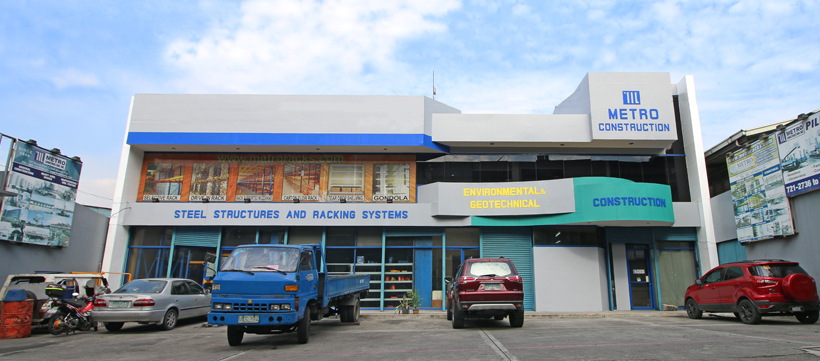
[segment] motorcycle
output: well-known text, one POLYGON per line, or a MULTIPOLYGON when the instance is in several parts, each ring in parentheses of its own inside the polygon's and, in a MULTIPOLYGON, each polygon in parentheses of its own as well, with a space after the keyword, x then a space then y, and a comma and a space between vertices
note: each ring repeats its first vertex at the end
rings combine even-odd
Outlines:
POLYGON ((46 292, 51 298, 51 306, 53 307, 49 312, 54 314, 49 318, 48 328, 51 334, 56 335, 72 332, 76 333, 76 330, 87 331, 94 329, 94 332, 98 330, 97 322, 93 320, 92 316, 93 304, 96 297, 90 296, 78 300, 79 293, 73 293, 72 296, 76 299, 65 299, 60 297, 65 295, 65 285, 53 284, 47 287, 46 292))

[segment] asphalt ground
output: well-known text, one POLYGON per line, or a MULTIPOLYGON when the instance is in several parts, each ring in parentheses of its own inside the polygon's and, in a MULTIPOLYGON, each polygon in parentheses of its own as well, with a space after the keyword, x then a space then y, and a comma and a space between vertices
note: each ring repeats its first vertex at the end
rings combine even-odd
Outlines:
POLYGON ((67 335, 54 336, 43 330, 35 330, 31 338, 0 340, 0 360, 74 360, 91 361, 120 360, 124 361, 151 360, 260 360, 279 359, 320 360, 358 359, 373 360, 720 360, 761 358, 776 360, 820 360, 820 324, 802 325, 792 317, 768 317, 757 325, 745 325, 730 315, 709 316, 693 321, 682 311, 637 311, 581 313, 528 313, 523 328, 511 328, 507 320, 466 320, 464 329, 453 329, 441 311, 424 311, 418 315, 397 315, 390 312, 365 311, 358 324, 342 325, 336 317, 312 323, 309 344, 298 344, 295 333, 264 335, 246 334, 242 344, 236 347, 227 346, 226 327, 207 326, 204 319, 183 320, 173 331, 161 331, 152 325, 127 324, 120 332, 109 332, 104 329, 67 335))

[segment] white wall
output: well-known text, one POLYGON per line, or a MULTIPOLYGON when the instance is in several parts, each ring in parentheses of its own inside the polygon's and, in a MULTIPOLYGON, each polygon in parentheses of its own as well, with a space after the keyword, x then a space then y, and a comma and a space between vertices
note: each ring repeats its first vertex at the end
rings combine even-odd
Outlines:
POLYGON ((627 258, 625 244, 621 243, 611 243, 612 255, 612 264, 614 276, 614 284, 617 310, 631 310, 631 303, 629 285, 627 258))
POLYGON ((606 289, 606 263, 601 263, 603 250, 597 247, 534 247, 533 251, 535 288, 536 311, 565 312, 596 312, 608 310, 608 294, 604 293, 606 289))
POLYGON ((713 197, 710 201, 712 209, 716 241, 721 242, 738 238, 737 237, 737 232, 732 201, 731 190, 717 196, 713 197))

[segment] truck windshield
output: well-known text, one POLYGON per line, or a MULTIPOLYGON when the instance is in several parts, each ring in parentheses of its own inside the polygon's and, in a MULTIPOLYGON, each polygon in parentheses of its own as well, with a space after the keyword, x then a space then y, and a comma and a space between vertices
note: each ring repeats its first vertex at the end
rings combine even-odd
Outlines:
POLYGON ((300 254, 299 250, 294 248, 272 247, 250 247, 246 248, 238 248, 233 251, 225 262, 221 269, 223 271, 245 271, 262 272, 266 271, 275 272, 295 272, 299 262, 300 254))

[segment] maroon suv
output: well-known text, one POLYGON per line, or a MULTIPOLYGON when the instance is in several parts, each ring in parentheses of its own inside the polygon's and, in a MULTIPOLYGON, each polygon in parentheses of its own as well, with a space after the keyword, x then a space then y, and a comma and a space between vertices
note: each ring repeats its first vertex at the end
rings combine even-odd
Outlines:
POLYGON ((511 327, 522 327, 524 320, 524 303, 523 280, 518 274, 513 264, 509 259, 501 258, 479 258, 467 260, 460 265, 455 274, 455 278, 445 277, 449 284, 447 292, 447 319, 452 321, 453 328, 463 328, 465 318, 488 318, 493 317, 498 321, 509 315, 511 327))
POLYGON ((800 323, 812 324, 818 321, 820 306, 815 280, 804 271, 797 263, 783 260, 754 260, 730 263, 719 266, 710 271, 687 288, 685 295, 686 309, 688 316, 693 319, 701 318, 703 312, 731 312, 744 323, 757 324, 763 315, 794 315, 800 323))

